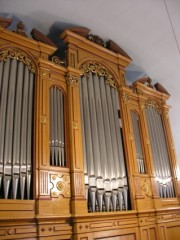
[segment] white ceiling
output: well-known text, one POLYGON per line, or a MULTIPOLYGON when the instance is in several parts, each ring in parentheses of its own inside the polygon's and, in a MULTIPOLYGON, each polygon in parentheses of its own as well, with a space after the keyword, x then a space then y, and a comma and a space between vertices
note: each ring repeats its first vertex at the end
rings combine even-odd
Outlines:
POLYGON ((156 82, 160 82, 168 91, 172 95, 168 103, 172 106, 170 115, 178 158, 180 161, 180 110, 179 106, 180 102, 180 85, 179 87, 180 74, 180 0, 88 0, 4 0, 0 0, 0 16, 13 17, 15 21, 22 20, 28 26, 32 28, 29 31, 34 27, 38 29, 46 35, 50 33, 50 37, 53 33, 54 29, 61 31, 65 28, 73 26, 83 26, 91 29, 93 34, 97 34, 105 40, 111 39, 124 49, 133 59, 133 63, 127 69, 127 80, 133 81, 142 76, 147 75, 156 82))

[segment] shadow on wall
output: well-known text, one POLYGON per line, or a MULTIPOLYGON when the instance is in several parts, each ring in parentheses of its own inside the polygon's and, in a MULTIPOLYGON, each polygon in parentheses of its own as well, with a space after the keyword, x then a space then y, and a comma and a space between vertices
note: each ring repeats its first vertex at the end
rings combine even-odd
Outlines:
POLYGON ((132 63, 129 64, 126 68, 125 76, 127 81, 127 85, 131 85, 133 82, 140 78, 144 77, 148 77, 148 76, 144 70, 143 69, 132 62, 132 63))
POLYGON ((58 48, 58 49, 55 54, 57 56, 61 59, 63 59, 65 58, 65 54, 66 46, 62 39, 61 40, 60 36, 63 32, 66 29, 76 27, 83 27, 81 26, 65 22, 54 22, 49 29, 49 34, 48 32, 47 37, 53 41, 56 45, 58 48))
MULTIPOLYGON (((42 30, 42 24, 36 21, 35 21, 33 17, 31 18, 24 16, 17 15, 6 13, 0 13, 0 16, 7 18, 12 18, 13 20, 12 24, 7 28, 8 30, 12 31, 17 28, 16 27, 17 23, 21 21, 24 23, 25 27, 25 31, 28 37, 32 39, 31 32, 33 28, 35 28, 44 34, 47 35, 48 38, 55 43, 58 49, 55 53, 55 55, 59 57, 61 59, 65 59, 65 51, 66 47, 65 43, 61 40, 60 36, 62 32, 66 29, 76 27, 85 27, 63 21, 60 21, 54 22, 47 30, 48 26, 44 26, 42 30)), ((146 77, 147 75, 144 70, 140 67, 133 63, 130 63, 126 69, 126 75, 127 84, 129 85, 136 80, 143 77, 146 77)))

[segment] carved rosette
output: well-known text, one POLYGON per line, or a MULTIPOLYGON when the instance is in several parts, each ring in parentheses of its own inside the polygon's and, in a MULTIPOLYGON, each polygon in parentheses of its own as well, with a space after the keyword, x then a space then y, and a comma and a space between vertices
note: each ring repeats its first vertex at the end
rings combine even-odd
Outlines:
POLYGON ((162 110, 160 106, 157 102, 152 99, 148 98, 150 99, 147 99, 144 106, 142 107, 144 108, 151 107, 154 108, 160 115, 162 112, 162 110))
POLYGON ((17 59, 17 60, 22 62, 26 65, 27 65, 29 70, 34 73, 35 73, 35 65, 31 59, 29 58, 27 54, 23 52, 18 49, 6 49, 1 51, 0 52, 0 61, 7 61, 9 57, 10 58, 13 59, 17 59))
POLYGON ((78 76, 74 76, 74 75, 68 73, 66 76, 66 80, 68 85, 77 85, 79 82, 79 77, 78 76))
POLYGON ((57 175, 59 174, 51 174, 50 182, 51 182, 53 187, 51 189, 51 197, 53 198, 57 198, 61 195, 66 198, 69 198, 70 196, 70 176, 67 174, 57 175))
POLYGON ((105 69, 107 68, 102 67, 99 63, 93 62, 89 62, 84 64, 80 67, 80 71, 81 70, 83 75, 88 76, 89 72, 91 72, 95 74, 99 77, 104 77, 106 79, 106 83, 110 85, 112 87, 117 88, 117 84, 114 79, 112 75, 105 69))

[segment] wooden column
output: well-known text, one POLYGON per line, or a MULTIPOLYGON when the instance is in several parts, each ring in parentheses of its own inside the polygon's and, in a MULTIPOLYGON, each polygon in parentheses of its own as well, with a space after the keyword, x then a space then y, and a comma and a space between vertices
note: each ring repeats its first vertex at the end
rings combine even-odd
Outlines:
POLYGON ((66 77, 67 82, 68 100, 68 107, 69 129, 69 148, 70 164, 71 186, 72 195, 71 202, 71 207, 72 213, 77 214, 87 212, 87 205, 85 197, 84 173, 83 168, 83 154, 82 141, 81 124, 80 101, 79 85, 80 71, 75 69, 71 67, 68 67, 66 77))

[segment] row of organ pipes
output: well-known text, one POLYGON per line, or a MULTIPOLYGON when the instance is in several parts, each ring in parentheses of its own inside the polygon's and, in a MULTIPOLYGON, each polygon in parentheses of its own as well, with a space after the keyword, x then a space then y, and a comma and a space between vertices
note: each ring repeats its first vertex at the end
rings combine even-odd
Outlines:
POLYGON ((64 167, 66 166, 65 153, 65 143, 64 128, 65 130, 64 121, 64 96, 62 90, 61 90, 56 86, 52 86, 50 89, 50 164, 53 166, 57 166, 64 167))
POLYGON ((0 64, 0 124, 1 128, 0 149, 0 197, 6 199, 28 199, 32 198, 32 159, 32 141, 33 131, 32 127, 33 121, 33 110, 34 88, 34 73, 30 71, 27 65, 15 59, 7 58, 7 61, 1 61, 0 64))
POLYGON ((128 210, 129 208, 128 190, 123 146, 121 132, 121 122, 118 115, 119 109, 119 104, 118 93, 116 89, 107 84, 105 77, 91 72, 90 70, 89 73, 81 77, 80 81, 81 103, 82 123, 84 162, 84 167, 86 190, 86 196, 88 204, 88 209, 90 212, 101 211, 115 211, 128 210))
POLYGON ((147 121, 148 129, 150 140, 152 151, 154 167, 155 171, 156 181, 158 185, 159 192, 159 196, 162 198, 170 198, 175 197, 174 187, 173 186, 171 172, 170 165, 170 161, 168 153, 166 140, 161 114, 158 110, 151 106, 148 106, 145 110, 147 121))
POLYGON ((140 134, 140 130, 139 119, 138 114, 134 111, 131 110, 131 118, 133 127, 134 137, 135 144, 136 148, 136 155, 137 159, 138 171, 140 174, 144 174, 145 172, 144 156, 143 154, 141 138, 140 134))

